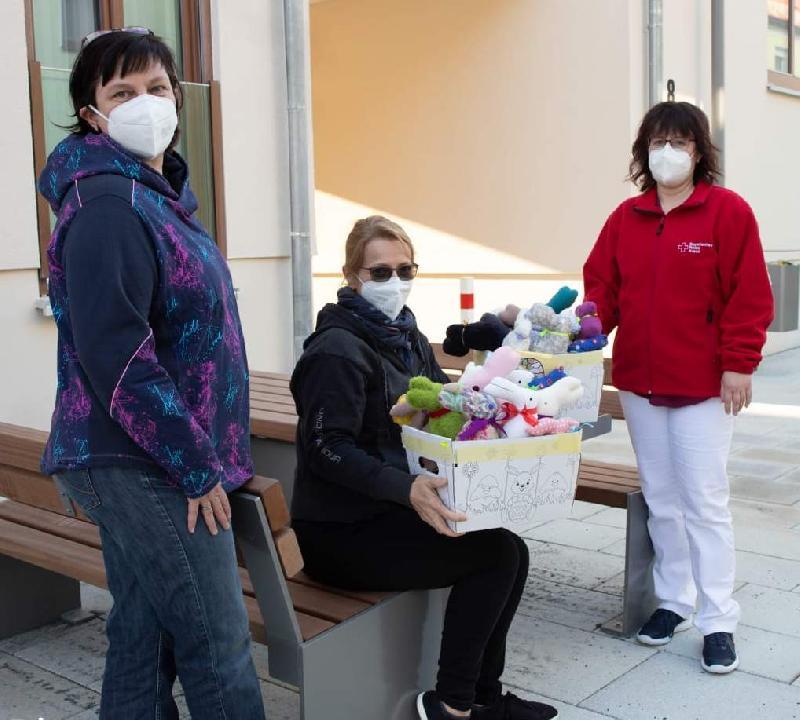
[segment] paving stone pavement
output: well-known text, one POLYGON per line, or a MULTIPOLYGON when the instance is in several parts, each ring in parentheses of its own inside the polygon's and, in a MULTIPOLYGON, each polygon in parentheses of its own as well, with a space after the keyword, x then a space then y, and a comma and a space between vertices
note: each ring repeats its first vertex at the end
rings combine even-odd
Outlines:
MULTIPOLYGON (((666 648, 654 649, 609 634, 602 628, 619 615, 623 588, 625 512, 577 501, 570 518, 541 524, 525 534, 531 551, 531 571, 508 644, 508 660, 504 682, 520 696, 553 702, 562 720, 750 720, 757 718, 800 720, 800 350, 769 357, 755 378, 755 405, 737 420, 730 463, 733 513, 737 548, 737 598, 742 608, 742 620, 736 638, 742 664, 735 674, 715 678, 703 672, 698 661, 703 639, 694 628, 677 636, 666 648)), ((81 604, 94 615, 81 625, 58 623, 0 641, 0 720, 94 720, 97 716, 105 643, 103 624, 112 602, 106 592, 84 585, 81 604)), ((254 658, 270 720, 295 720, 300 717, 297 691, 269 679, 267 649, 256 645, 254 658)), ((585 443, 584 456, 609 462, 635 464, 625 423, 616 421, 611 434, 585 443)), ((190 716, 179 685, 175 692, 182 719, 190 716)))

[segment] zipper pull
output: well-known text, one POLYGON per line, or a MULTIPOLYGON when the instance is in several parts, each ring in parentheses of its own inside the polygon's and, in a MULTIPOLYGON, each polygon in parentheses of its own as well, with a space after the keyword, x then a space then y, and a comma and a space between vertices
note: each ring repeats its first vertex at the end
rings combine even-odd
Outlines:
POLYGON ((662 215, 657 229, 656 232, 656 236, 660 236, 662 234, 664 227, 666 215, 662 215))

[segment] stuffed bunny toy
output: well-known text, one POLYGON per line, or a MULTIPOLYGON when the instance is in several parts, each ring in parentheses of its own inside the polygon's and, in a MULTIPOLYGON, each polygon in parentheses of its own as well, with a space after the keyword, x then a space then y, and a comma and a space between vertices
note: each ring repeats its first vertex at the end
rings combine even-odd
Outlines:
MULTIPOLYGON (((567 376, 559 380, 549 387, 539 390, 535 390, 533 402, 539 415, 543 417, 557 417, 562 410, 578 401, 582 397, 584 390, 582 382, 578 378, 567 376)), ((487 393, 491 391, 487 387, 487 393)))
MULTIPOLYGON (((456 385, 462 389, 482 390, 491 380, 497 377, 504 377, 517 368, 520 361, 520 354, 509 347, 501 347, 487 357, 483 365, 478 365, 470 362, 456 385)), ((451 390, 453 384, 448 384, 444 389, 451 390)))
POLYGON ((485 391, 499 400, 504 401, 502 407, 504 414, 501 423, 506 436, 510 438, 523 438, 529 435, 528 429, 535 426, 538 420, 535 397, 536 393, 528 387, 523 387, 503 377, 496 377, 485 387, 485 391))

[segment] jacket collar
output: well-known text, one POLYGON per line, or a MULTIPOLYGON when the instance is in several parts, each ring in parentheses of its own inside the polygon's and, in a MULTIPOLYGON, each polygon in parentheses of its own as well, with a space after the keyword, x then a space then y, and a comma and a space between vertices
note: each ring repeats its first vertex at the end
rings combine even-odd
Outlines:
MULTIPOLYGON (((649 214, 664 215, 658 197, 656 188, 654 187, 635 198, 632 204, 634 210, 649 214)), ((710 193, 712 188, 711 184, 705 181, 701 181, 695 186, 691 195, 679 206, 674 210, 694 208, 704 204, 710 193)))

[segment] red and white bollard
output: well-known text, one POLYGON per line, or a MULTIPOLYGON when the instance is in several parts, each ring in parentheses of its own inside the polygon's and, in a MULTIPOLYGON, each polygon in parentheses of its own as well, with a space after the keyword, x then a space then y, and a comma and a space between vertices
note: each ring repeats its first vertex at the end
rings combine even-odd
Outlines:
POLYGON ((474 320, 474 279, 470 277, 460 278, 460 299, 461 319, 463 323, 472 323, 474 320))

